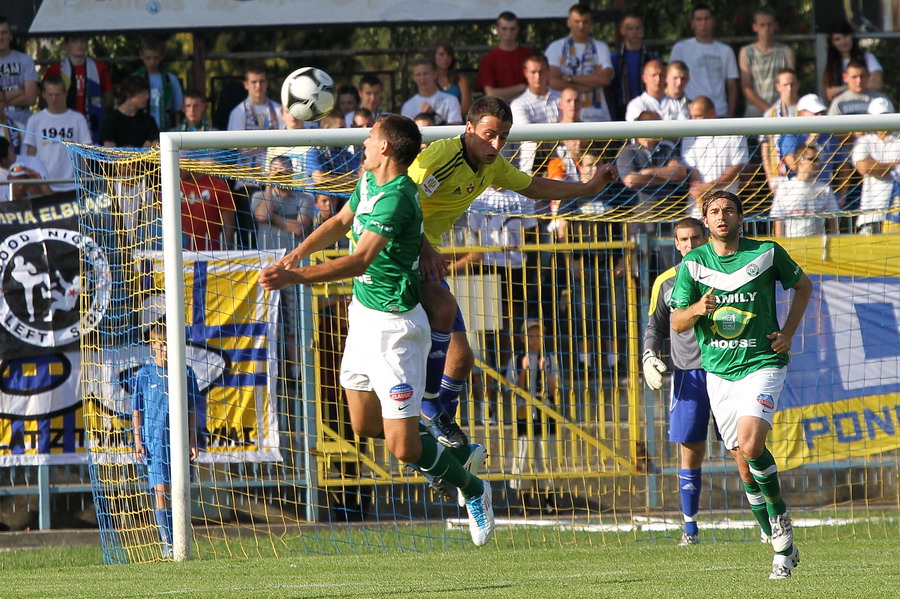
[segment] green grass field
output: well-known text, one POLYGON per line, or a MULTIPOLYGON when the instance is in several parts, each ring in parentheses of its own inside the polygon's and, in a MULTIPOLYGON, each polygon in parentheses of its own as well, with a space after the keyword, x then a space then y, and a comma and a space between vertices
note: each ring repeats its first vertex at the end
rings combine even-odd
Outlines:
POLYGON ((827 539, 817 534, 798 535, 802 562, 790 581, 769 581, 771 551, 761 543, 719 540, 688 548, 676 548, 671 538, 637 542, 626 537, 605 546, 569 548, 507 548, 493 544, 481 549, 470 547, 423 553, 393 551, 355 555, 324 556, 300 553, 284 558, 231 559, 102 567, 99 547, 40 549, 0 552, 0 597, 45 599, 69 597, 111 598, 154 597, 278 599, 289 598, 452 597, 502 598, 568 597, 662 598, 667 597, 766 598, 782 596, 805 597, 897 597, 900 589, 900 539, 895 526, 873 538, 827 539))

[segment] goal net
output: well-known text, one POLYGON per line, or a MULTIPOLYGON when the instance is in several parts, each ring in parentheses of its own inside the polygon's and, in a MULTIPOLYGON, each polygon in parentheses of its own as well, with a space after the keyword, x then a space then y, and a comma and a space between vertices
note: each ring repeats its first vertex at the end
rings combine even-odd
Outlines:
MULTIPOLYGON (((795 515, 796 534, 864 535, 896 509, 900 374, 900 239, 890 233, 897 214, 892 198, 875 206, 853 164, 852 139, 834 151, 805 142, 822 162, 816 178, 835 192, 836 205, 779 207, 776 189, 797 177, 780 162, 772 172, 762 164, 785 135, 899 128, 896 118, 822 119, 620 123, 516 127, 507 151, 510 161, 540 175, 575 180, 589 175, 595 161, 616 162, 622 177, 596 197, 536 202, 505 190, 488 189, 446 236, 443 248, 454 268, 449 281, 466 319, 477 362, 462 394, 459 419, 470 439, 486 445, 498 525, 495 542, 503 546, 606 545, 627 538, 674 542, 683 527, 677 484, 678 446, 667 442, 668 391, 648 392, 640 372, 641 340, 655 277, 676 262, 671 224, 694 211, 693 191, 727 169, 746 209, 745 234, 764 238, 775 234, 817 287, 800 331, 770 443, 780 467, 785 495, 795 515), (671 168, 664 180, 640 176, 653 159, 671 168), (665 143, 676 149, 662 159, 665 143)), ((177 557, 225 558, 234 556, 442 549, 469 544, 464 509, 432 492, 426 480, 391 457, 381 440, 355 437, 337 379, 351 286, 345 281, 267 293, 258 284, 258 273, 341 207, 354 186, 364 130, 165 134, 162 147, 145 151, 71 146, 78 168, 78 228, 94 248, 82 257, 85 276, 101 276, 108 301, 80 337, 80 404, 86 453, 106 563, 160 560, 174 540, 177 557), (171 452, 136 445, 172 413, 171 452), (154 367, 155 345, 167 342, 168 370, 154 367), (150 372, 160 372, 170 400, 148 387, 150 372), (161 497, 156 486, 171 471, 171 490, 161 497), (174 504, 174 522, 164 514, 174 504)), ((754 540, 759 537, 736 471, 711 430, 703 472, 700 527, 705 538, 754 540)), ((327 261, 348 251, 344 243, 311 259, 327 261)), ((458 127, 426 131, 427 140, 461 133, 458 127)), ((0 420, 0 436, 28 422, 0 420)), ((82 322, 94 308, 82 296, 82 322)), ((785 316, 789 295, 782 293, 778 313, 785 316)))

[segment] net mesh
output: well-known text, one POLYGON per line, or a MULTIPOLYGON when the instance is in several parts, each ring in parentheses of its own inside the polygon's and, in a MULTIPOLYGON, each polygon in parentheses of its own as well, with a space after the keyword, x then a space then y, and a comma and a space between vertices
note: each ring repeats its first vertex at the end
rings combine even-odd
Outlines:
MULTIPOLYGON (((647 391, 640 374, 641 337, 653 278, 675 262, 670 226, 696 206, 691 195, 719 171, 739 165, 730 181, 744 201, 746 235, 768 236, 777 222, 834 220, 838 232, 854 231, 861 215, 875 214, 883 232, 891 227, 891 202, 869 207, 846 151, 820 154, 831 167, 840 211, 790 212, 771 218, 778 171, 767 176, 758 139, 744 140, 743 151, 713 138, 703 151, 694 145, 694 179, 676 169, 647 182, 648 168, 668 168, 680 154, 663 143, 644 152, 629 141, 542 142, 508 150, 510 162, 562 180, 589 177, 596 162, 615 162, 622 177, 596 197, 538 203, 504 190, 487 190, 445 237, 443 247, 454 266, 449 281, 464 314, 477 361, 463 392, 459 419, 468 436, 488 448, 485 477, 493 482, 498 544, 518 547, 607 545, 628 537, 669 542, 681 535, 677 446, 667 442, 668 394, 647 391), (538 339, 529 349, 528 332, 538 339)), ((206 559, 295 553, 345 553, 396 548, 423 551, 469 544, 465 510, 431 490, 426 480, 391 458, 382 441, 354 436, 338 379, 350 292, 349 283, 330 283, 268 295, 258 284, 258 272, 340 208, 355 183, 359 147, 297 147, 183 151, 181 164, 187 357, 201 394, 192 411, 200 457, 192 463, 191 506, 195 555, 206 559)), ((782 243, 816 283, 817 291, 797 339, 788 384, 772 437, 785 491, 803 535, 865 535, 897 507, 897 296, 900 241, 884 234, 782 238, 782 243), (825 526, 833 521, 851 522, 849 529, 825 526)), ((152 486, 155 470, 167 471, 166 450, 155 448, 139 460, 134 453, 137 372, 153 364, 148 338, 155 323, 165 322, 159 153, 71 145, 81 203, 80 230, 91 237, 109 264, 109 307, 95 327, 81 338, 81 375, 86 451, 106 563, 161 560, 171 539, 157 515, 162 501, 152 486)), ((705 537, 754 540, 758 535, 733 464, 710 434, 699 523, 705 537)), ((8 443, 21 420, 0 419, 0 438, 8 443)), ((343 243, 313 259, 330 259, 347 252, 343 243)), ((682 141, 681 161, 690 160, 682 141)))

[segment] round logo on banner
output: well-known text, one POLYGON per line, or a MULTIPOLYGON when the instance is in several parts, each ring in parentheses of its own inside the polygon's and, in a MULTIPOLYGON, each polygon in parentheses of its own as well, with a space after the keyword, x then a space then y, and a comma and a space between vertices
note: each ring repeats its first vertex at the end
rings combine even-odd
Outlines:
POLYGON ((105 254, 89 237, 70 229, 48 228, 16 232, 0 242, 0 281, 2 288, 0 299, 0 326, 24 344, 47 348, 61 347, 77 341, 82 334, 95 328, 109 305, 111 281, 110 267, 105 254), (79 313, 83 302, 86 307, 84 314, 79 313))

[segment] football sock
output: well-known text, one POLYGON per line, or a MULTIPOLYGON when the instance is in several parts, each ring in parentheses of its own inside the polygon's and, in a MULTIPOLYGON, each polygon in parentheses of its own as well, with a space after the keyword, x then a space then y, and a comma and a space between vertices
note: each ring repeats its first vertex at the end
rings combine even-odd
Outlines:
POLYGON ((438 397, 441 390, 441 386, 446 359, 446 355, 450 340, 450 331, 440 331, 432 329, 431 334, 432 345, 426 363, 426 377, 424 395, 421 408, 423 414, 428 418, 432 418, 441 411, 441 406, 438 397))
POLYGON ((154 510, 160 538, 163 544, 170 546, 172 545, 172 514, 170 509, 157 509, 154 510))
POLYGON ((696 516, 699 511, 699 507, 702 484, 702 469, 679 469, 678 474, 681 501, 685 524, 684 525, 684 532, 693 535, 698 535, 698 526, 696 520, 696 516))
POLYGON ((766 501, 758 484, 754 481, 752 482, 743 482, 745 493, 751 508, 752 512, 760 527, 767 535, 771 536, 771 525, 768 518, 768 513, 766 501))
POLYGON ((413 464, 423 472, 428 474, 460 489, 466 498, 480 496, 484 491, 484 486, 481 480, 465 470, 459 460, 455 457, 454 453, 438 443, 430 433, 420 425, 420 436, 422 443, 422 452, 418 461, 413 464))
POLYGON ((781 494, 777 471, 777 466, 768 448, 764 448, 762 454, 755 459, 747 459, 751 473, 758 484, 765 499, 769 517, 774 517, 785 513, 787 508, 781 494))
POLYGON ((438 403, 442 411, 453 419, 456 417, 460 396, 464 381, 455 379, 446 375, 442 375, 442 379, 440 385, 440 391, 438 397, 438 403))

